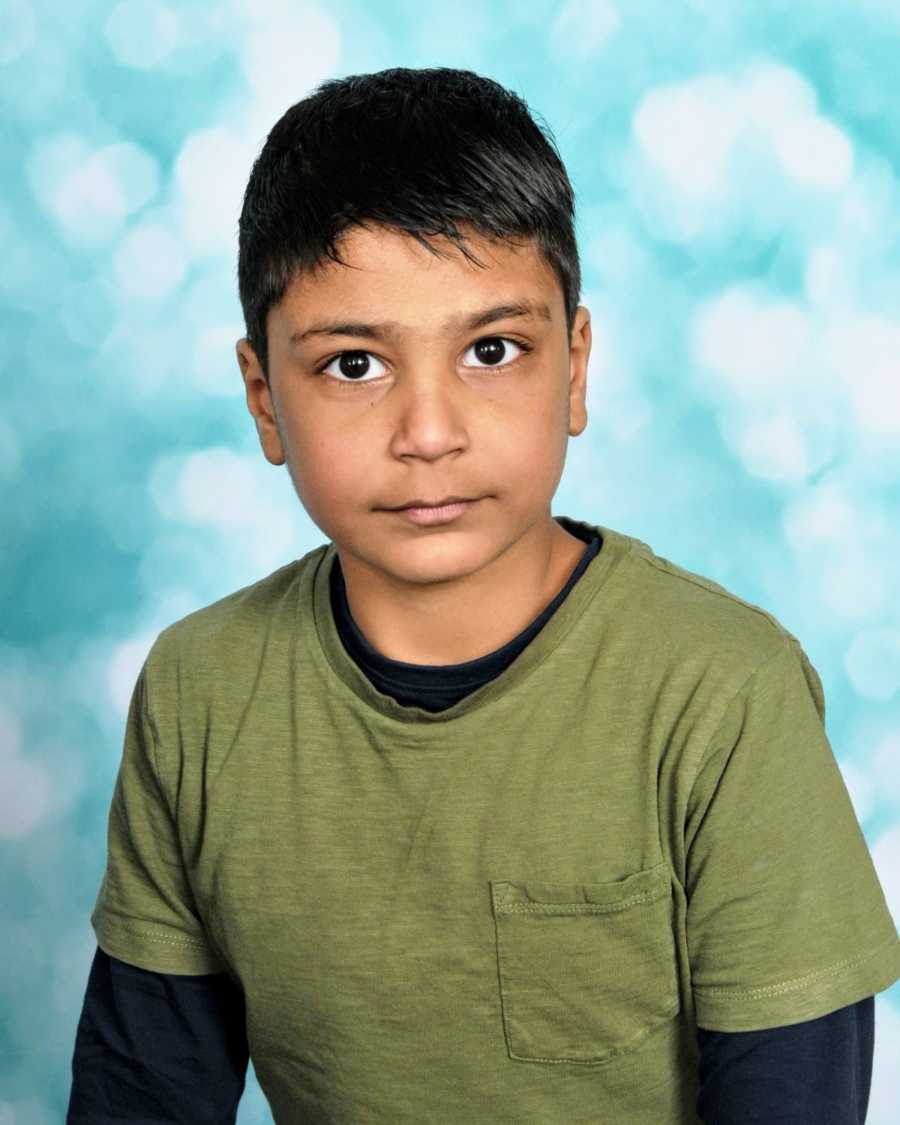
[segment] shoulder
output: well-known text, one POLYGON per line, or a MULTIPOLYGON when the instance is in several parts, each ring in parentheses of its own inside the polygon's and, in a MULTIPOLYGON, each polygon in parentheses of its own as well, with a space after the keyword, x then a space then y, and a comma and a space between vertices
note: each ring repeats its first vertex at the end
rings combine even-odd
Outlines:
POLYGON ((715 669, 734 684, 748 676, 785 650, 799 645, 799 641, 773 613, 709 577, 678 564, 658 554, 645 541, 618 533, 625 542, 624 566, 620 568, 629 601, 629 618, 637 631, 639 643, 652 644, 664 665, 676 664, 710 672, 715 669))
POLYGON ((161 630, 148 653, 145 665, 145 675, 152 694, 181 693, 189 683, 193 685, 207 678, 228 679, 229 675, 258 666, 258 658, 262 650, 278 636, 290 636, 299 623, 301 600, 311 586, 312 575, 327 550, 327 543, 279 568, 268 575, 182 617, 161 630))

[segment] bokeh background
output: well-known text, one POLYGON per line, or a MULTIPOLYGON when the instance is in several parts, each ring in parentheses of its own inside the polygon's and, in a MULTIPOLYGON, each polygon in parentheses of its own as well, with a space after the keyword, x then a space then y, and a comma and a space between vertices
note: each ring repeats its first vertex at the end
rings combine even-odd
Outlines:
MULTIPOLYGON (((900 8, 896 0, 658 0, 498 0, 325 2, 106 0, 3 0, 0 4, 0 474, 3 536, 0 635, 0 1004, 0 1125, 58 1125, 67 1104, 74 1036, 95 941, 88 919, 104 868, 106 822, 133 681, 151 644, 163 626, 302 555, 325 540, 295 498, 286 470, 264 461, 245 402, 233 344, 244 332, 236 285, 237 216, 252 161, 281 113, 326 77, 400 66, 466 66, 514 88, 552 130, 576 188, 585 303, 593 314, 588 428, 571 446, 553 511, 617 528, 770 611, 800 639, 826 686, 828 732, 895 919, 900 918, 900 146, 897 68, 900 8)), ((878 995, 870 1125, 892 1125, 900 1099, 900 983, 878 995)), ((272 1121, 250 1065, 239 1125, 272 1121)))

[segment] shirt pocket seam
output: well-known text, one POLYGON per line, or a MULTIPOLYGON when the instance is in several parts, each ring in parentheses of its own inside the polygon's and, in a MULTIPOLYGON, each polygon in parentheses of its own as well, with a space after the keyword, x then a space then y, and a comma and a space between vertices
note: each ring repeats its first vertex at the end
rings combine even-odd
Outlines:
POLYGON ((500 1009, 509 1058, 519 1061, 598 1066, 638 1048, 646 1037, 681 1011, 672 905, 671 869, 665 861, 616 880, 604 882, 558 882, 526 878, 491 879, 500 1009))

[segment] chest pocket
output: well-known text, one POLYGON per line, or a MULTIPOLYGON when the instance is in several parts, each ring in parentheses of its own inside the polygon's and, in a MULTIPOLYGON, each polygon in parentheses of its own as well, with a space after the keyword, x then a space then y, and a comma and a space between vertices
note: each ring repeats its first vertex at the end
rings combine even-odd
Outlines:
POLYGON ((501 1010, 509 1058, 525 1061, 598 1064, 636 1048, 657 1026, 671 1019, 680 1009, 669 866, 663 863, 615 881, 594 883, 561 883, 526 880, 490 880, 495 925, 501 1010))

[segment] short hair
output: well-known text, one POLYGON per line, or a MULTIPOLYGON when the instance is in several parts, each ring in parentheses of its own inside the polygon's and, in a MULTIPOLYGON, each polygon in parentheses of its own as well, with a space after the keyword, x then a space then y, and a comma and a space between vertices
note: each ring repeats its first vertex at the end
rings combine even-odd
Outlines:
POLYGON ((401 67, 323 81, 310 95, 291 106, 275 124, 252 167, 239 220, 238 285, 248 339, 269 382, 266 316, 298 274, 313 273, 327 258, 344 266, 335 245, 346 228, 374 223, 410 234, 435 255, 443 256, 424 236, 446 236, 474 265, 483 265, 467 248, 458 224, 467 224, 486 240, 531 240, 558 277, 562 290, 569 337, 580 296, 581 276, 574 226, 574 194, 550 128, 535 122, 525 101, 493 80, 470 71, 443 67, 415 69, 401 67))

